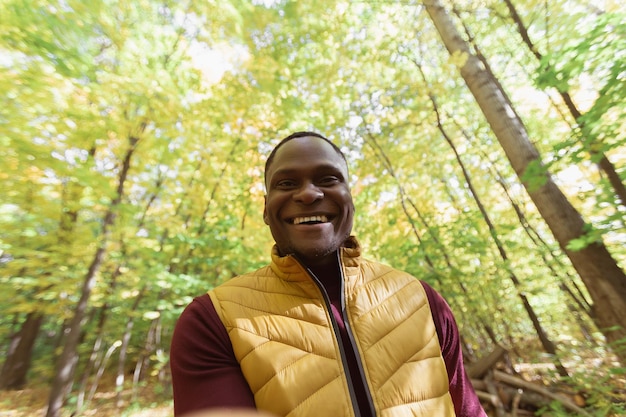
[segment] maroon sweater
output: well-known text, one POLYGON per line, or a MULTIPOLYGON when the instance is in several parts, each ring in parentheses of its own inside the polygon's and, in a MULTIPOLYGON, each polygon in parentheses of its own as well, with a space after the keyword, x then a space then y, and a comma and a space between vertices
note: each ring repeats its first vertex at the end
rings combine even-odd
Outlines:
MULTIPOLYGON (((174 409, 176 417, 188 412, 215 407, 243 407, 255 408, 254 397, 241 371, 240 366, 234 355, 232 346, 225 328, 220 320, 208 295, 206 294, 194 299, 184 311, 177 322, 173 336, 170 353, 170 363, 173 383, 174 409)), ((454 317, 448 305, 440 295, 426 283, 422 282, 426 291, 448 374, 450 392, 457 417, 481 417, 486 415, 477 397, 464 368, 458 330, 454 317)), ((331 299, 333 313, 340 325, 351 374, 358 375, 355 354, 346 337, 339 305, 339 285, 323 282, 331 299)), ((359 405, 367 404, 366 395, 363 385, 359 385, 360 377, 354 377, 356 391, 359 405)))

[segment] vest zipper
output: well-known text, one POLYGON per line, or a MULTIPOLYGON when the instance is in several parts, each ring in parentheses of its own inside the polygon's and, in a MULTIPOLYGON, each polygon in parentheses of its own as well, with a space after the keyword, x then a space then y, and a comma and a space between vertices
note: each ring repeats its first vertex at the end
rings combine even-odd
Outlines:
MULTIPOLYGON (((326 290, 315 274, 311 270, 298 260, 319 288, 326 306, 337 341, 339 347, 341 359, 347 381, 355 417, 361 417, 362 415, 357 398, 351 376, 339 326, 335 317, 332 311, 332 305, 330 299, 326 290)), ((375 417, 376 413, 367 381, 364 375, 364 371, 361 359, 359 355, 348 319, 345 310, 344 281, 344 274, 339 250, 337 250, 338 265, 340 270, 341 286, 341 292, 340 296, 341 306, 341 313, 348 338, 353 349, 359 371, 359 375, 362 381, 370 411, 367 415, 375 417)))
POLYGON ((375 417, 376 415, 376 411, 367 380, 365 376, 365 373, 363 365, 352 330, 350 322, 347 315, 345 301, 345 283, 343 265, 340 253, 340 251, 337 251, 338 260, 341 274, 341 292, 340 296, 341 306, 341 312, 345 328, 356 359, 360 377, 364 388, 367 401, 370 411, 370 416, 375 417))

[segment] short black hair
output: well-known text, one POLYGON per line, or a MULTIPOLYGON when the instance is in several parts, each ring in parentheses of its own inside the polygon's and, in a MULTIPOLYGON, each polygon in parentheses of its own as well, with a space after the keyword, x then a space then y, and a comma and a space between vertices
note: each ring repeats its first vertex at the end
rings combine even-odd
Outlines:
POLYGON ((329 139, 318 133, 310 131, 297 131, 282 139, 273 149, 267 159, 265 164, 264 173, 264 181, 268 180, 267 179, 267 172, 273 161, 276 153, 279 148, 287 142, 293 139, 304 137, 316 137, 321 139, 325 141, 331 145, 338 155, 340 155, 346 164, 346 168, 348 165, 347 160, 343 152, 331 141, 329 139))

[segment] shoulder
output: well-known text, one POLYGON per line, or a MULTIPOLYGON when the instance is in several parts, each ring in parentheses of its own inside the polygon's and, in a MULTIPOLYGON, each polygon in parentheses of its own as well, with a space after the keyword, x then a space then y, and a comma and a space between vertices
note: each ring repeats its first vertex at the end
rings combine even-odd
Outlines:
POLYGON ((410 281, 418 281, 415 277, 407 272, 393 267, 387 264, 378 261, 362 258, 359 263, 361 271, 372 278, 388 278, 398 280, 398 279, 410 281))
POLYGON ((451 314, 450 308, 444 297, 427 283, 421 279, 420 282, 425 291, 429 301, 430 306, 433 311, 433 315, 438 314, 451 314))
POLYGON ((220 290, 228 288, 245 287, 250 287, 255 285, 263 281, 258 278, 267 278, 276 276, 273 272, 269 265, 253 271, 232 277, 209 291, 209 293, 220 290))
POLYGON ((180 316, 174 328, 170 349, 171 360, 176 363, 186 363, 193 359, 189 352, 203 355, 208 352, 213 356, 228 355, 231 349, 229 337, 225 327, 219 317, 211 299, 207 293, 194 299, 185 309, 180 316))
POLYGON ((193 333, 197 333, 200 330, 209 331, 212 329, 219 328, 221 325, 212 302, 208 294, 204 294, 193 299, 182 312, 176 324, 175 331, 175 338, 178 333, 179 337, 186 335, 190 329, 193 329, 193 333))

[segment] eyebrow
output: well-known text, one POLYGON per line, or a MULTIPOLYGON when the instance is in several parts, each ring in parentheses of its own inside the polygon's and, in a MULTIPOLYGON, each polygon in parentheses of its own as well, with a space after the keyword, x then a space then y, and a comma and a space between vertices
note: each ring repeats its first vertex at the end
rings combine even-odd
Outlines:
MULTIPOLYGON (((329 172, 335 172, 340 173, 342 178, 345 178, 344 170, 332 164, 324 164, 316 167, 316 171, 329 172)), ((298 171, 298 168, 280 168, 273 172, 270 178, 272 178, 277 175, 289 175, 298 171)))

